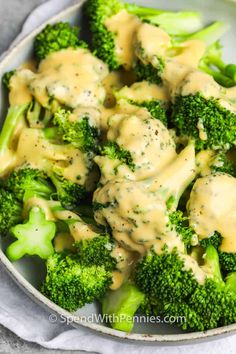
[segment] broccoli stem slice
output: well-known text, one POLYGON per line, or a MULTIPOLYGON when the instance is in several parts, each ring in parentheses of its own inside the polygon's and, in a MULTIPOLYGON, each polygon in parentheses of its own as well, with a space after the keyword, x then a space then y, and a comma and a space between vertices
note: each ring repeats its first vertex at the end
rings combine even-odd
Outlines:
POLYGON ((110 318, 111 327, 117 330, 128 332, 132 331, 134 324, 133 317, 143 301, 144 301, 145 296, 133 283, 127 282, 122 285, 118 290, 114 291, 111 290, 107 292, 105 296, 102 300, 102 313, 110 318))
POLYGON ((56 232, 56 225, 54 222, 46 220, 44 212, 41 208, 35 206, 30 210, 29 215, 29 220, 24 224, 20 224, 15 226, 11 229, 11 233, 18 239, 14 242, 7 248, 6 253, 8 257, 11 261, 17 261, 25 255, 38 255, 41 259, 46 259, 54 253, 54 249, 52 243, 54 237, 56 232))

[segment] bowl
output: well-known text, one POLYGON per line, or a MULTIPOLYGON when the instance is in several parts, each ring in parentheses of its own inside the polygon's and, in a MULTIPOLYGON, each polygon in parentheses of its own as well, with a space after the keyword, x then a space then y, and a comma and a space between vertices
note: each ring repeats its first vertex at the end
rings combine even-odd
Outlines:
MULTIPOLYGON (((98 316, 100 312, 99 305, 96 303, 88 305, 72 314, 64 310, 49 300, 37 290, 41 281, 45 275, 45 265, 36 257, 26 257, 19 261, 12 263, 8 260, 4 253, 6 246, 6 242, 3 237, 0 241, 0 260, 5 269, 15 281, 25 292, 29 296, 37 303, 45 308, 51 313, 56 314, 57 318, 66 321, 76 327, 83 326, 102 335, 108 335, 114 339, 134 341, 148 343, 175 345, 185 344, 195 341, 199 342, 205 340, 215 339, 224 336, 236 333, 236 324, 222 327, 202 332, 183 332, 177 327, 162 323, 154 323, 150 319, 149 323, 145 323, 144 318, 138 317, 132 333, 125 333, 109 328, 98 316)), ((227 33, 223 39, 225 60, 233 62, 236 55, 236 50, 232 43, 234 43, 234 35, 236 32, 236 4, 230 1, 216 0, 187 0, 178 0, 167 2, 164 0, 136 0, 135 2, 138 4, 166 9, 178 10, 182 9, 189 10, 196 10, 202 12, 207 22, 215 20, 221 20, 225 21, 231 25, 231 30, 227 33)), ((19 43, 13 46, 4 56, 0 64, 0 77, 7 71, 13 69, 32 57, 33 47, 33 39, 43 28, 47 24, 44 23, 19 43)), ((47 23, 54 23, 60 21, 67 21, 73 24, 81 24, 85 37, 86 35, 86 23, 83 23, 82 14, 82 8, 84 1, 82 0, 76 5, 69 7, 50 19, 47 23)), ((6 97, 2 89, 0 95, 0 121, 3 122, 7 110, 6 97)))

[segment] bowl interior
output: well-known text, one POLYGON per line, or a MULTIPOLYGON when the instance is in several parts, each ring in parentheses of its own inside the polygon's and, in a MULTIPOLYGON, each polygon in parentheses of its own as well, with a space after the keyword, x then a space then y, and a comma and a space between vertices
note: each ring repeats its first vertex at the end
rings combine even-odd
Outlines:
MULTIPOLYGON (((168 2, 165 0, 136 0, 135 3, 153 7, 176 10, 181 9, 197 11, 203 13, 205 22, 209 23, 214 20, 222 20, 230 24, 231 27, 228 33, 223 37, 224 51, 225 59, 229 62, 235 62, 236 51, 232 43, 234 43, 234 36, 236 32, 236 5, 229 1, 217 0, 177 0, 168 2)), ((3 253, 10 240, 2 238, 0 245, 2 252, 0 250, 0 258, 14 277, 24 288, 26 283, 21 280, 24 279, 35 288, 37 289, 45 275, 45 265, 36 257, 26 257, 10 266, 3 253)), ((32 34, 25 39, 15 48, 8 53, 0 64, 0 77, 7 71, 12 69, 18 66, 32 57, 33 47, 33 37, 40 29, 34 34, 32 34)), ((160 323, 146 323, 136 323, 133 332, 137 334, 153 334, 158 335, 151 338, 161 342, 161 337, 157 336, 163 334, 168 336, 171 340, 177 340, 177 337, 171 335, 183 333, 181 330, 174 326, 160 323)), ((51 23, 59 21, 67 21, 73 24, 78 24, 82 26, 82 32, 84 37, 86 37, 87 31, 87 24, 83 22, 82 15, 81 6, 77 5, 63 12, 51 20, 51 23)), ((0 92, 0 124, 4 121, 7 105, 6 94, 3 89, 0 92)), ((99 314, 99 304, 92 304, 78 311, 75 314, 89 316, 94 313, 99 314)), ((185 339, 191 339, 191 333, 184 335, 181 340, 185 339)), ((33 295, 36 299, 41 296, 36 290, 33 295)), ((222 333, 221 329, 219 329, 217 333, 222 333)), ((105 326, 102 322, 99 326, 105 326)), ((195 338, 201 337, 195 334, 195 338)), ((47 302, 51 309, 50 302, 47 302)), ((137 337, 133 339, 143 339, 137 337)), ((235 325, 232 329, 236 329, 235 325)), ((106 330, 101 332, 106 333, 106 330)))

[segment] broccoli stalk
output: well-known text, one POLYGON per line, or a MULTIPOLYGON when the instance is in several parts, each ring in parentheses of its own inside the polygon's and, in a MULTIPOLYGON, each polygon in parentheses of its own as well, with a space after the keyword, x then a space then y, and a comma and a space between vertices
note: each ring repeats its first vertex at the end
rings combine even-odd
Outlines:
POLYGON ((102 313, 107 316, 110 320, 111 327, 114 329, 126 332, 131 332, 133 328, 134 322, 133 317, 140 306, 144 300, 145 296, 135 285, 130 282, 125 282, 118 290, 112 291, 113 290, 108 291, 102 299, 102 313))
POLYGON ((223 272, 232 272, 236 271, 236 253, 230 252, 224 252, 220 250, 220 246, 222 242, 222 236, 217 232, 215 232, 211 237, 202 239, 199 244, 205 249, 210 245, 214 246, 218 251, 219 257, 220 266, 223 272))
POLYGON ((15 106, 10 106, 0 134, 0 158, 3 162, 4 161, 0 168, 0 174, 3 174, 8 167, 9 166, 14 163, 14 158, 15 156, 13 151, 12 151, 10 146, 13 138, 16 127, 20 125, 20 122, 25 120, 25 114, 28 108, 28 104, 23 104, 25 105, 15 106))
POLYGON ((52 243, 54 237, 56 232, 56 226, 54 222, 46 220, 44 212, 41 208, 37 207, 33 207, 29 213, 29 219, 26 223, 17 225, 11 228, 11 232, 16 239, 18 240, 14 242, 7 248, 6 253, 8 257, 11 261, 17 261, 25 255, 36 255, 43 259, 46 259, 54 253, 54 249, 52 243))
POLYGON ((226 288, 230 291, 236 294, 236 272, 234 272, 227 274, 227 275, 225 279, 226 288))
POLYGON ((236 81, 236 66, 232 64, 227 64, 223 62, 222 55, 222 47, 218 41, 209 46, 205 54, 201 60, 198 68, 210 75, 221 85, 225 87, 231 87, 235 85, 236 81), (229 68, 232 70, 229 72, 229 68))
MULTIPOLYGON (((6 173, 13 163, 14 165, 15 156, 14 152, 11 146, 12 141, 16 127, 24 124, 26 117, 31 127, 42 127, 46 126, 49 122, 51 118, 50 112, 46 111, 34 100, 32 102, 19 105, 12 105, 8 108, 8 112, 1 131, 0 138, 0 157, 3 162, 0 168, 0 174, 6 173)), ((13 70, 5 73, 2 80, 6 88, 10 91, 11 89, 11 81, 14 75, 18 75, 16 70, 13 70)))

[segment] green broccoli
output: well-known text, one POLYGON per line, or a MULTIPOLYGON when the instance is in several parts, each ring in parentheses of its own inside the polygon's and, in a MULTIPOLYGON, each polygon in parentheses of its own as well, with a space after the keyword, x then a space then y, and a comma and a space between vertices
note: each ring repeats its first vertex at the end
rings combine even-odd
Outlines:
POLYGON ((111 272, 102 265, 100 266, 92 264, 84 264, 80 260, 78 254, 72 253, 56 253, 47 259, 47 274, 46 279, 42 285, 41 292, 52 301, 66 310, 73 312, 82 307, 87 303, 91 303, 95 300, 103 296, 109 286, 112 282, 111 272))
POLYGON ((227 64, 223 62, 222 55, 222 45, 217 41, 211 45, 210 45, 206 52, 202 58, 199 65, 199 69, 200 69, 212 76, 219 84, 225 87, 231 87, 235 85, 236 81, 236 66, 233 64, 227 64))
POLYGON ((99 133, 98 129, 90 124, 89 120, 89 116, 85 115, 84 117, 81 117, 79 121, 73 122, 69 120, 70 114, 71 116, 71 111, 61 108, 59 108, 55 114, 53 119, 53 123, 58 127, 59 131, 62 135, 64 141, 70 142, 74 146, 82 151, 96 151, 98 146, 98 139, 99 133))
POLYGON ((15 225, 19 223, 22 219, 22 211, 23 207, 22 205, 15 196, 15 194, 0 187, 0 234, 4 235, 9 232, 10 228, 15 225))
POLYGON ((133 317, 140 306, 144 300, 145 296, 134 284, 130 282, 125 282, 117 291, 109 290, 102 299, 102 311, 103 315, 108 316, 109 322, 112 328, 118 330, 127 332, 131 332, 133 328, 134 322, 133 317))
POLYGON ((220 86, 215 82, 211 76, 196 71, 188 74, 180 85, 180 91, 174 98, 174 102, 172 108, 172 121, 176 128, 178 134, 196 139, 195 140, 196 149, 201 150, 209 148, 209 149, 218 150, 220 149, 227 150, 235 144, 236 138, 236 132, 235 128, 236 122, 236 115, 230 100, 226 96, 227 89, 222 90, 220 86), (196 90, 192 93, 189 87, 196 78, 198 81, 197 93, 196 90), (212 90, 214 95, 208 95, 207 90, 212 90), (187 95, 185 91, 189 92, 187 95), (223 103, 220 102, 222 98, 223 103), (227 107, 223 104, 227 104, 227 107))
POLYGON ((227 153, 225 151, 221 151, 215 156, 214 156, 210 164, 210 169, 213 174, 216 173, 225 173, 230 175, 234 177, 236 177, 236 166, 233 160, 231 160, 227 153))
POLYGON ((105 144, 104 144, 100 150, 100 152, 102 156, 107 156, 109 159, 114 160, 119 160, 122 164, 126 164, 131 170, 132 171, 134 171, 135 167, 135 164, 133 163, 133 159, 130 152, 127 150, 121 147, 114 141, 109 141, 105 144))
POLYGON ((27 112, 26 117, 28 123, 31 128, 44 128, 48 126, 52 119, 52 112, 48 109, 46 109, 39 104, 34 98, 32 102, 33 103, 31 103, 27 112))
POLYGON ((87 44, 83 41, 78 38, 79 34, 79 28, 75 26, 71 26, 69 23, 63 22, 59 22, 53 25, 49 24, 35 37, 34 43, 34 53, 36 58, 39 62, 45 58, 50 54, 67 48, 79 48, 77 47, 87 48, 87 44))
MULTIPOLYGON (((210 69, 211 65, 210 52, 217 42, 227 30, 229 28, 223 23, 218 21, 203 29, 196 33, 180 37, 178 39, 172 38, 165 33, 165 44, 161 43, 160 48, 156 48, 155 51, 151 53, 149 49, 145 47, 146 43, 143 43, 142 36, 143 31, 149 31, 151 36, 156 36, 155 27, 150 25, 145 27, 142 25, 137 33, 135 48, 136 61, 134 64, 134 70, 136 75, 139 80, 146 80, 152 83, 160 84, 164 78, 164 70, 168 61, 177 58, 183 48, 183 44, 193 40, 201 40, 206 45, 207 49, 206 54, 202 53, 202 57, 199 58, 199 68, 211 75, 218 81, 226 86, 233 86, 233 80, 227 76, 224 71, 216 71, 212 68, 210 69)), ((162 37, 164 37, 164 33, 163 31, 162 37)), ((157 35, 159 35, 158 31, 157 35)))
MULTIPOLYGON (((14 162, 15 155, 11 148, 12 141, 16 127, 20 125, 20 122, 25 122, 25 115, 29 106, 28 102, 27 104, 17 105, 11 105, 8 109, 7 115, 3 124, 2 129, 0 135, 0 158, 2 162, 0 169, 0 174, 4 174, 6 171, 14 162)), ((9 92, 11 89, 11 81, 16 72, 17 71, 13 70, 4 74, 2 81, 8 90, 9 92)))
POLYGON ((108 270, 114 270, 118 261, 113 257, 112 257, 111 253, 115 246, 114 242, 112 242, 110 236, 107 234, 100 234, 90 239, 85 239, 81 241, 75 242, 75 246, 80 258, 81 262, 85 265, 90 265, 92 264, 98 266, 104 266, 108 270))
POLYGON ((86 189, 82 186, 67 179, 55 172, 51 172, 47 173, 49 174, 51 180, 56 188, 57 192, 56 191, 57 198, 61 203, 63 207, 67 208, 68 209, 73 209, 86 197, 87 193, 86 189))
POLYGON ((12 172, 5 181, 4 184, 5 188, 11 191, 19 201, 24 201, 32 196, 37 196, 41 197, 45 199, 50 199, 55 192, 53 186, 49 183, 48 178, 43 171, 31 168, 25 167, 26 168, 21 168, 12 172))
POLYGON ((130 104, 145 108, 148 110, 152 117, 158 119, 167 127, 167 118, 169 105, 165 90, 163 87, 159 87, 156 85, 150 83, 150 79, 149 82, 145 81, 135 83, 129 87, 125 86, 119 91, 115 92, 115 96, 118 102, 123 99, 129 102, 130 104))
POLYGON ((200 241, 200 245, 204 248, 205 248, 209 245, 213 245, 218 251, 219 257, 220 266, 223 272, 232 272, 236 271, 236 253, 224 252, 220 250, 220 246, 222 242, 222 236, 217 232, 215 232, 211 237, 203 239, 200 241))
POLYGON ((197 236, 193 229, 189 226, 189 218, 183 214, 183 212, 179 210, 172 212, 168 214, 170 226, 174 227, 177 233, 181 238, 184 243, 186 248, 188 249, 192 246, 197 243, 197 236))
POLYGON ((26 223, 17 225, 11 228, 11 232, 14 237, 18 240, 14 242, 7 248, 6 253, 8 257, 11 261, 17 261, 25 255, 38 255, 41 259, 46 259, 54 253, 54 249, 52 243, 54 237, 56 232, 56 226, 54 222, 46 220, 44 212, 41 208, 35 206, 29 210, 29 219, 26 223))
POLYGON ((115 46, 116 48, 116 34, 108 30, 105 23, 111 18, 124 10, 135 17, 136 16, 142 21, 150 22, 159 26, 171 34, 186 35, 184 34, 192 33, 200 29, 202 25, 201 19, 198 13, 192 12, 180 12, 175 13, 156 9, 141 7, 136 5, 123 3, 118 0, 89 0, 86 5, 86 10, 89 20, 90 29, 92 33, 92 43, 96 55, 108 64, 111 70, 117 69, 121 66, 127 64, 123 62, 116 53, 115 46))
MULTIPOLYGON (((168 248, 164 248, 161 254, 157 254, 153 252, 143 258, 137 265, 135 273, 135 281, 138 286, 147 296, 147 307, 143 309, 150 314, 165 316, 183 316, 184 321, 178 324, 184 329, 191 329, 196 331, 200 331, 214 328, 226 324, 234 323, 236 319, 235 311, 236 299, 235 293, 230 290, 229 280, 227 286, 223 281, 220 270, 218 254, 215 248, 209 244, 203 257, 203 264, 200 269, 205 273, 206 277, 204 283, 198 283, 192 270, 185 268, 183 260, 176 250, 169 252, 168 248)), ((233 278, 231 281, 231 288, 233 283, 233 278)))
MULTIPOLYGON (((160 174, 155 177, 138 181, 126 179, 112 179, 97 189, 94 194, 93 201, 96 207, 94 213, 95 219, 99 224, 110 227, 114 238, 120 235, 124 235, 122 240, 128 249, 142 253, 145 249, 146 243, 150 246, 152 242, 156 242, 158 247, 162 245, 162 239, 169 234, 179 236, 177 232, 169 222, 168 214, 176 210, 180 198, 183 192, 195 177, 195 157, 194 146, 191 144, 184 149, 160 174), (144 227, 145 224, 145 231, 148 235, 148 242, 140 234, 140 228, 144 227), (171 209, 168 208, 169 202, 172 198, 171 209), (150 215, 152 215, 152 222, 150 222, 150 215), (160 218, 163 218, 163 222, 160 222, 160 218)), ((182 251, 184 252, 184 243, 179 242, 182 251)))

